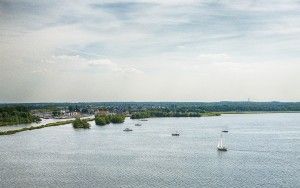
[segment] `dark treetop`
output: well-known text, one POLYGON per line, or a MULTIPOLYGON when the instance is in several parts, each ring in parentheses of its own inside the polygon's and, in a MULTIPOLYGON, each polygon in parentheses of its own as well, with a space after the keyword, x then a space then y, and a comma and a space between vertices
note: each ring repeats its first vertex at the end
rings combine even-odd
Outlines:
POLYGON ((28 108, 29 107, 21 106, 11 106, 7 107, 0 107, 0 126, 16 124, 27 123, 37 122, 40 121, 40 118, 31 114, 28 108))

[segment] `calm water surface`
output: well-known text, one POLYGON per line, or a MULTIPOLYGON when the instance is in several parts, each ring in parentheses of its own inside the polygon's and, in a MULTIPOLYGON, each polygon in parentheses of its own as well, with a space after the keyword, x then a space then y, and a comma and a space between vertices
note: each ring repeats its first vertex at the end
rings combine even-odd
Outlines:
POLYGON ((0 187, 300 187, 300 114, 291 113, 289 114, 255 114, 223 115, 219 117, 185 118, 154 118, 144 122, 129 119, 123 124, 100 127, 93 124, 90 130, 74 130, 71 125, 52 127, 5 136, 0 136, 0 157, 1 161, 0 172, 0 187), (226 152, 217 152, 216 147, 221 129, 228 129, 230 133, 224 134, 225 142, 230 149, 226 152), (172 137, 171 133, 176 131, 180 132, 180 137, 172 137), (122 132, 125 127, 133 128, 133 132, 122 132), (142 127, 135 127, 134 123, 142 123, 142 127))

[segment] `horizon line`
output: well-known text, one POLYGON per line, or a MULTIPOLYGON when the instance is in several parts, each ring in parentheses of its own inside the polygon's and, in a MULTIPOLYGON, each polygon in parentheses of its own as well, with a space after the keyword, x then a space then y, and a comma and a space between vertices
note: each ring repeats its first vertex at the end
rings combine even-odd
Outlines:
POLYGON ((267 101, 263 101, 245 100, 223 100, 221 101, 62 101, 44 102, 0 102, 0 104, 45 104, 64 103, 212 103, 231 102, 240 102, 259 103, 276 103, 274 102, 281 103, 300 103, 300 101, 281 101, 277 100, 267 101))

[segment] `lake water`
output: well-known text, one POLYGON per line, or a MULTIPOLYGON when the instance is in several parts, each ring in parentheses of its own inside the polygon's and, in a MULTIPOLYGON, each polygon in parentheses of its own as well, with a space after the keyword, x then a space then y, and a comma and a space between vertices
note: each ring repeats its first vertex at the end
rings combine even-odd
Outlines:
POLYGON ((300 187, 300 113, 288 113, 284 114, 247 114, 225 115, 217 117, 187 118, 153 118, 145 122, 127 119, 124 124, 109 125, 102 127, 92 124, 91 129, 87 130, 74 130, 71 125, 67 125, 23 132, 12 135, 0 136, 0 157, 1 161, 0 172, 0 187, 300 187), (217 152, 216 147, 222 129, 228 129, 230 133, 224 134, 225 142, 230 149, 226 152, 217 152), (180 132, 180 137, 172 137, 171 133, 176 131, 180 132), (133 128, 133 132, 122 132, 125 127, 133 128), (134 126, 135 123, 142 123, 141 127, 134 126))

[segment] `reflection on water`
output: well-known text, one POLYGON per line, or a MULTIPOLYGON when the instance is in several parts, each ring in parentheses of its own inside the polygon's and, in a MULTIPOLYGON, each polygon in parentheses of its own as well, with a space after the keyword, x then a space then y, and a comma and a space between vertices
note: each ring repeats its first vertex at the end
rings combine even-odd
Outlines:
POLYGON ((105 126, 96 126, 93 122, 90 130, 74 130, 71 125, 47 128, 4 136, 0 136, 0 154, 1 162, 0 175, 1 179, 0 187, 135 187, 300 187, 299 177, 300 167, 299 161, 300 151, 300 114, 234 114, 215 117, 189 118, 154 118, 144 122, 127 119, 125 123, 105 126), (225 138, 225 142, 228 147, 228 152, 219 152, 216 148, 221 130, 226 126, 230 131, 225 138), (174 130, 180 133, 180 137, 172 137, 171 134, 174 130), (124 127, 132 128, 133 132, 123 132, 124 127), (141 127, 136 127, 135 123, 142 123, 141 127))
POLYGON ((225 155, 227 154, 225 153, 229 151, 222 151, 217 150, 216 152, 217 152, 219 158, 222 158, 223 155, 225 155))

